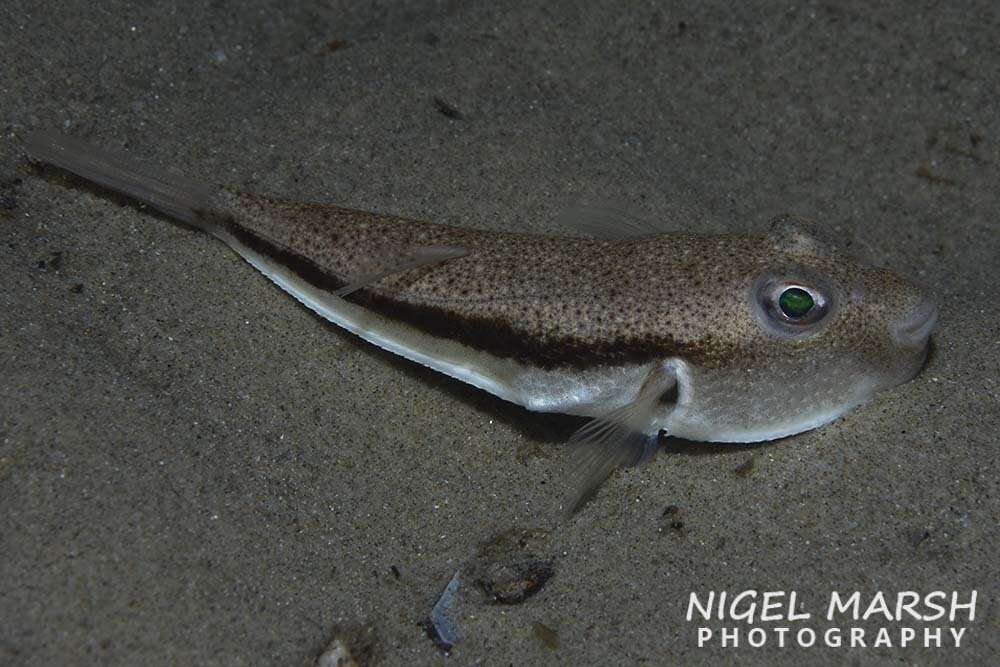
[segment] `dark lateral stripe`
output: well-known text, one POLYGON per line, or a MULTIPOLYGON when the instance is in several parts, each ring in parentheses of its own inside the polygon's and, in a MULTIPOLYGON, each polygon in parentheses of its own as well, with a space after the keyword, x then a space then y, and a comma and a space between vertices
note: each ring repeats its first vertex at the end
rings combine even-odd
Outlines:
MULTIPOLYGON (((513 329, 508 322, 496 318, 466 317, 437 306, 404 302, 363 288, 346 298, 389 319, 407 324, 428 335, 458 342, 471 348, 502 358, 511 358, 529 365, 542 368, 581 368, 601 364, 640 362, 672 356, 701 357, 697 348, 684 348, 669 340, 648 340, 636 339, 595 344, 574 339, 540 340, 513 329)), ((291 271, 314 287, 332 293, 347 283, 329 274, 310 260, 257 235, 233 222, 226 222, 226 229, 238 240, 256 252, 266 256, 291 271)))

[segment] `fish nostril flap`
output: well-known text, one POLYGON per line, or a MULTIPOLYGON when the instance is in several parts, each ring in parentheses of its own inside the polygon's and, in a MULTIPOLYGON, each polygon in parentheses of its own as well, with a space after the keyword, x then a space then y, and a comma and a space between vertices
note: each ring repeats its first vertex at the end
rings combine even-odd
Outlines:
POLYGON ((896 325, 895 332, 897 339, 904 343, 919 343, 926 339, 932 332, 937 323, 938 313, 936 305, 929 300, 925 300, 913 310, 896 325))

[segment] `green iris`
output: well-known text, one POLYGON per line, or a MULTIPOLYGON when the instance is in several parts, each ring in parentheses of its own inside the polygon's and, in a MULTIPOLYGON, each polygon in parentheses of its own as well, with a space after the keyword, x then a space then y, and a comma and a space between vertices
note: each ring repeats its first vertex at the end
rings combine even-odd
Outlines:
POLYGON ((788 317, 792 319, 797 319, 806 315, 814 307, 814 301, 811 295, 805 290, 795 287, 791 287, 782 292, 778 301, 780 307, 783 313, 788 317))

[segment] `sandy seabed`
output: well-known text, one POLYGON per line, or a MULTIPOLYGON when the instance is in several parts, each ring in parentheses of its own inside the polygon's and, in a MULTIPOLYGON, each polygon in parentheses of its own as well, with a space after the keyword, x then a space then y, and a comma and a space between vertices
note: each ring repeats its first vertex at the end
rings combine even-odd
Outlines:
POLYGON ((0 163, 0 662, 7 665, 89 664, 310 665, 332 643, 363 664, 899 664, 985 665, 998 663, 997 583, 1000 314, 996 277, 998 263, 1000 19, 993 3, 732 5, 588 2, 200 3, 179 4, 114 2, 9 3, 1 5, 0 163), (777 213, 811 216, 859 254, 929 287, 942 309, 932 356, 923 374, 820 430, 759 446, 714 446, 665 440, 653 463, 615 475, 572 521, 560 521, 555 510, 569 459, 564 442, 579 420, 533 414, 384 353, 326 325, 213 240, 59 173, 27 165, 19 141, 37 127, 61 130, 221 185, 479 228, 555 231, 559 213, 576 200, 610 203, 681 232, 759 231, 777 213), (941 622, 884 622, 891 645, 829 646, 818 626, 815 646, 748 645, 698 644, 698 624, 684 617, 691 591, 798 590, 806 601, 824 601, 831 591, 978 591, 980 607, 958 646, 925 647, 924 633, 941 622), (425 624, 456 571, 462 573, 444 612, 456 633, 448 655, 425 624))

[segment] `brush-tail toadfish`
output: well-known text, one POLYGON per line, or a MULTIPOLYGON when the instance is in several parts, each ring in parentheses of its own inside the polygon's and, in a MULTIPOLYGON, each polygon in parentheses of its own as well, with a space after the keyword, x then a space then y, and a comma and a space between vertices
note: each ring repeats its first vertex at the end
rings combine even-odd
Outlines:
POLYGON ((907 381, 919 372, 926 357, 938 310, 923 292, 887 271, 864 266, 834 248, 811 223, 788 215, 777 219, 760 235, 665 234, 633 229, 624 238, 571 238, 472 230, 315 203, 303 203, 208 187, 202 182, 157 170, 55 133, 38 132, 26 140, 30 155, 131 197, 223 241, 258 270, 320 316, 378 346, 531 410, 581 415, 592 419, 573 435, 577 494, 568 505, 575 508, 613 469, 649 459, 662 432, 695 441, 750 442, 775 439, 819 427, 871 398, 876 391, 907 381))

